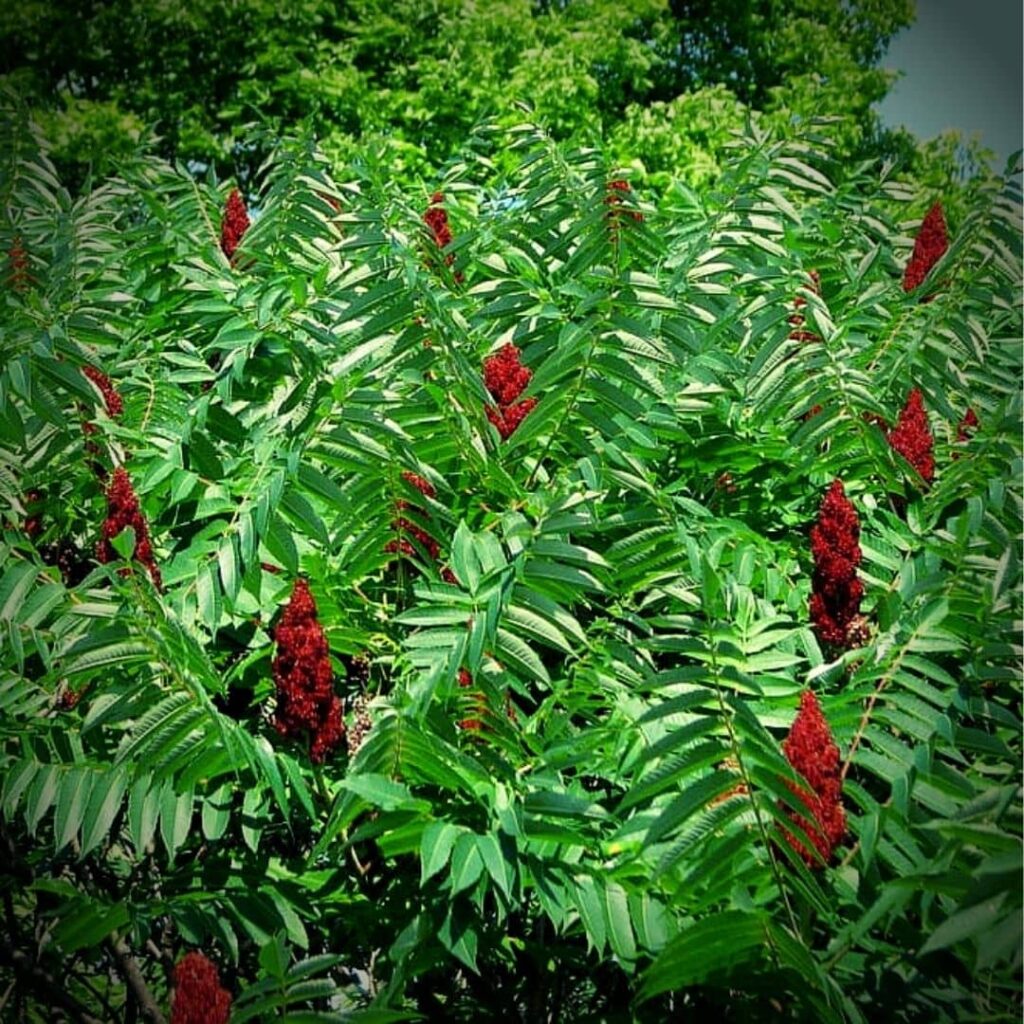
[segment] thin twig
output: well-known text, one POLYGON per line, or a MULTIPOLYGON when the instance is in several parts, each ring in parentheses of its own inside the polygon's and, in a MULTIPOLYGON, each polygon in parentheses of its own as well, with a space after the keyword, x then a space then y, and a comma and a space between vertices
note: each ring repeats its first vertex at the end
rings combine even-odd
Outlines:
POLYGON ((150 938, 146 939, 146 948, 161 964, 167 974, 169 980, 171 976, 174 968, 174 961, 171 952, 167 949, 162 949, 150 938))
POLYGON ((380 948, 374 948, 371 953, 367 969, 367 977, 368 987, 371 997, 375 998, 378 991, 378 987, 374 975, 374 971, 377 959, 380 952, 380 948))
POLYGON ((148 987, 140 968, 131 950, 123 938, 110 941, 120 972, 135 996, 144 1017, 154 1024, 166 1024, 166 1020, 148 987))
POLYGON ((369 871, 372 865, 363 865, 358 856, 353 846, 349 846, 349 853, 357 870, 361 877, 365 877, 369 871))
POLYGON ((845 761, 840 772, 840 780, 844 781, 851 765, 856 751, 862 740, 870 721, 872 712, 877 701, 883 691, 895 676, 899 669, 906 654, 917 635, 916 629, 898 653, 889 669, 880 679, 869 699, 859 722, 845 761))

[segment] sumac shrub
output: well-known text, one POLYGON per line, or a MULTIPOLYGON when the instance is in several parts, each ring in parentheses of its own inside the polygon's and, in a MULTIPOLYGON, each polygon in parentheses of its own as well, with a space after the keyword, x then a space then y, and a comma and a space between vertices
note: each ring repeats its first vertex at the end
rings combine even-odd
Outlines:
POLYGON ((150 158, 72 202, 17 109, 4 118, 2 238, 12 255, 2 290, 0 633, 0 884, 4 898, 0 998, 22 1021, 195 1019, 202 1008, 234 1020, 672 1020, 711 1010, 732 1021, 1007 1020, 1020 1013, 1020 212, 1016 179, 965 189, 929 302, 918 302, 918 271, 904 277, 925 196, 890 188, 876 167, 837 167, 819 137, 745 140, 713 191, 646 194, 594 149, 571 149, 527 123, 504 135, 507 175, 473 159, 450 167, 441 202, 402 190, 379 163, 332 169, 308 140, 284 140, 246 196, 150 158), (100 555, 71 574, 51 556, 55 548, 100 555), (84 458, 81 419, 95 423, 84 458))

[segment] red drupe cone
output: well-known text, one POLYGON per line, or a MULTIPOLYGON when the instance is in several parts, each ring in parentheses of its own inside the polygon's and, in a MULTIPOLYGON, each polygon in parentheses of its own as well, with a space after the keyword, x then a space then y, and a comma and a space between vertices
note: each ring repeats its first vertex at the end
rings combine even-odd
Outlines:
POLYGON ((311 760, 318 764, 343 739, 342 703, 333 690, 333 675, 326 636, 318 621, 316 604, 304 579, 295 582, 290 600, 274 633, 277 649, 272 668, 277 694, 277 707, 274 719, 275 728, 283 736, 309 739, 311 760))
POLYGON ((171 1024, 228 1024, 232 1000, 229 992, 221 986, 217 968, 202 953, 190 952, 184 956, 174 969, 174 993, 171 1006, 171 1024))
POLYGON ((322 714, 316 730, 311 736, 310 758, 313 763, 322 763, 328 754, 341 742, 345 735, 345 728, 343 720, 343 703, 338 696, 332 695, 331 699, 322 709, 322 714))
POLYGON ((520 363, 520 350, 513 343, 508 343, 485 360, 483 365, 485 386, 497 403, 497 407, 488 407, 484 410, 489 420, 496 428, 503 439, 507 439, 517 428, 526 416, 537 405, 537 400, 533 398, 517 401, 532 379, 532 371, 520 363))
POLYGON ((237 188, 232 190, 226 202, 221 225, 221 247, 227 259, 233 263, 235 253, 242 239, 250 224, 245 203, 237 188))
POLYGON ((27 537, 34 540, 42 531, 42 494, 37 490, 33 489, 26 492, 23 500, 28 514, 23 524, 23 530, 27 537))
MULTIPOLYGON (((400 533, 408 535, 414 538, 428 554, 435 561, 440 555, 440 545, 424 530, 403 516, 393 520, 392 527, 400 533)), ((397 553, 414 558, 419 554, 411 541, 403 537, 399 537, 386 543, 384 551, 388 553, 397 553)))
POLYGON ((526 388, 532 378, 532 371, 520 364, 520 350, 513 343, 507 343, 494 354, 486 359, 483 364, 485 386, 499 406, 507 406, 515 402, 526 388))
POLYGON ((858 639, 859 609, 864 590, 855 570, 862 556, 859 544, 860 525, 855 509, 847 499, 841 481, 835 479, 822 502, 817 523, 810 530, 811 549, 815 562, 809 611, 813 626, 820 642, 845 649, 858 639))
POLYGON ((403 479, 425 496, 432 499, 436 497, 436 491, 432 484, 423 477, 409 470, 404 470, 401 475, 403 479))
POLYGON ((607 183, 605 193, 604 202, 608 209, 606 213, 610 237, 613 242, 618 239, 621 221, 624 215, 639 223, 644 221, 643 214, 637 210, 622 210, 623 204, 632 197, 632 188, 625 179, 615 179, 607 183))
MULTIPOLYGON (((388 553, 397 553, 410 557, 416 557, 418 553, 412 542, 401 535, 404 534, 415 538, 432 559, 436 560, 440 553, 440 544, 422 528, 408 519, 400 516, 391 522, 393 527, 401 536, 387 543, 384 550, 388 553)), ((425 496, 431 498, 436 497, 436 490, 428 480, 406 469, 402 474, 403 479, 425 496)), ((411 509, 429 519, 429 514, 416 506, 412 506, 404 499, 399 499, 394 503, 397 510, 411 509)))
MULTIPOLYGON (((842 801, 842 784, 838 751, 814 693, 808 689, 801 696, 800 708, 787 738, 783 744, 783 751, 790 764, 806 781, 810 788, 799 787, 787 781, 787 785, 807 807, 811 821, 792 812, 789 817, 809 835, 822 860, 827 863, 846 834, 846 821, 842 801)), ((786 839, 811 867, 820 866, 819 861, 796 835, 785 830, 786 839)))
POLYGON ((916 238, 912 254, 905 269, 903 281, 903 288, 906 293, 912 291, 921 285, 934 265, 938 262, 948 249, 948 236, 941 202, 936 202, 928 212, 923 220, 916 238))
POLYGON ((927 484, 931 482, 934 476, 933 440, 929 427, 921 391, 914 387, 910 392, 905 406, 901 412, 896 426, 887 434, 891 447, 902 455, 917 471, 927 484))
POLYGON ((161 572, 155 562, 146 521, 142 514, 127 471, 121 466, 115 470, 107 491, 108 513, 102 527, 102 537, 97 546, 97 559, 104 564, 115 560, 118 556, 111 543, 126 527, 131 526, 135 534, 134 559, 146 567, 157 590, 162 590, 161 572))
POLYGON ((960 443, 966 443, 979 425, 979 421, 977 415, 972 408, 968 408, 964 416, 958 425, 957 441, 960 443))
MULTIPOLYGON (((424 214, 423 220, 430 230, 435 244, 442 250, 453 241, 453 236, 450 228, 446 211, 443 205, 444 197, 442 192, 435 192, 431 198, 430 205, 424 214)), ((454 255, 450 253, 445 256, 445 264, 451 266, 454 261, 454 255)), ((461 271, 456 271, 454 275, 456 281, 460 283, 465 279, 461 271)))
POLYGON ((23 292, 28 288, 30 281, 28 268, 29 264, 28 256, 21 235, 15 235, 8 251, 9 273, 8 279, 10 286, 14 291, 23 292))
POLYGON ((448 222, 447 214, 443 206, 444 196, 442 192, 436 192, 431 196, 430 205, 424 215, 423 219, 431 231, 435 242, 439 248, 443 248, 452 242, 452 234, 448 222))
POLYGON ((107 375, 97 368, 91 365, 87 365, 82 368, 83 374, 99 389, 104 399, 107 415, 113 419, 119 418, 123 413, 123 400, 107 375))
MULTIPOLYGON (((462 730, 477 732, 481 731, 483 723, 483 717, 486 712, 486 700, 481 692, 477 691, 469 696, 477 717, 469 717, 462 719, 457 723, 462 730)), ((458 675, 459 686, 463 688, 470 688, 473 684, 472 678, 467 669, 460 669, 458 675)))
POLYGON ((537 399, 530 398, 518 403, 499 408, 487 407, 485 411, 488 418, 498 431, 503 440, 508 439, 514 432, 526 416, 537 405, 537 399))

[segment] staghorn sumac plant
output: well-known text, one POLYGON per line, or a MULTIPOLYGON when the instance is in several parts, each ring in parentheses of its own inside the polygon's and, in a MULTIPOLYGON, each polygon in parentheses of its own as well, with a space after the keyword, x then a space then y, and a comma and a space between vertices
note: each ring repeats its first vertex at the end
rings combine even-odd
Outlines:
POLYGON ((1021 679, 1018 675, 1021 307, 1017 181, 979 182, 960 195, 939 291, 925 304, 902 287, 909 246, 898 191, 865 164, 843 174, 818 133, 781 141, 751 129, 711 192, 627 186, 603 151, 557 143, 536 124, 480 134, 503 142, 502 166, 468 158, 443 176, 444 205, 389 179, 385 160, 332 168, 310 139, 284 139, 250 189, 254 216, 233 266, 243 216, 219 185, 148 157, 71 204, 36 138, 14 112, 2 121, 6 151, 24 156, 1 167, 5 245, 19 238, 32 272, 0 281, 6 359, 0 370, 0 636, 0 887, 3 891, 0 998, 19 1020, 335 1020, 672 1020, 707 1011, 732 1021, 1007 1020, 1019 1013, 1021 679))

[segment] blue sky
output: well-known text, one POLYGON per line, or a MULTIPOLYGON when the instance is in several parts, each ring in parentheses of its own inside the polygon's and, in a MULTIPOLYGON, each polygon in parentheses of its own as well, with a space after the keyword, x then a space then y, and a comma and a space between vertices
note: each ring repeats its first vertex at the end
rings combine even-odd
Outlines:
POLYGON ((949 128, 958 129, 966 136, 978 133, 983 144, 997 153, 996 167, 1001 171, 1008 154, 1022 147, 1022 40, 1024 34, 1024 0, 917 0, 917 22, 894 40, 881 64, 886 68, 905 72, 878 109, 885 125, 903 125, 924 141, 949 128))

